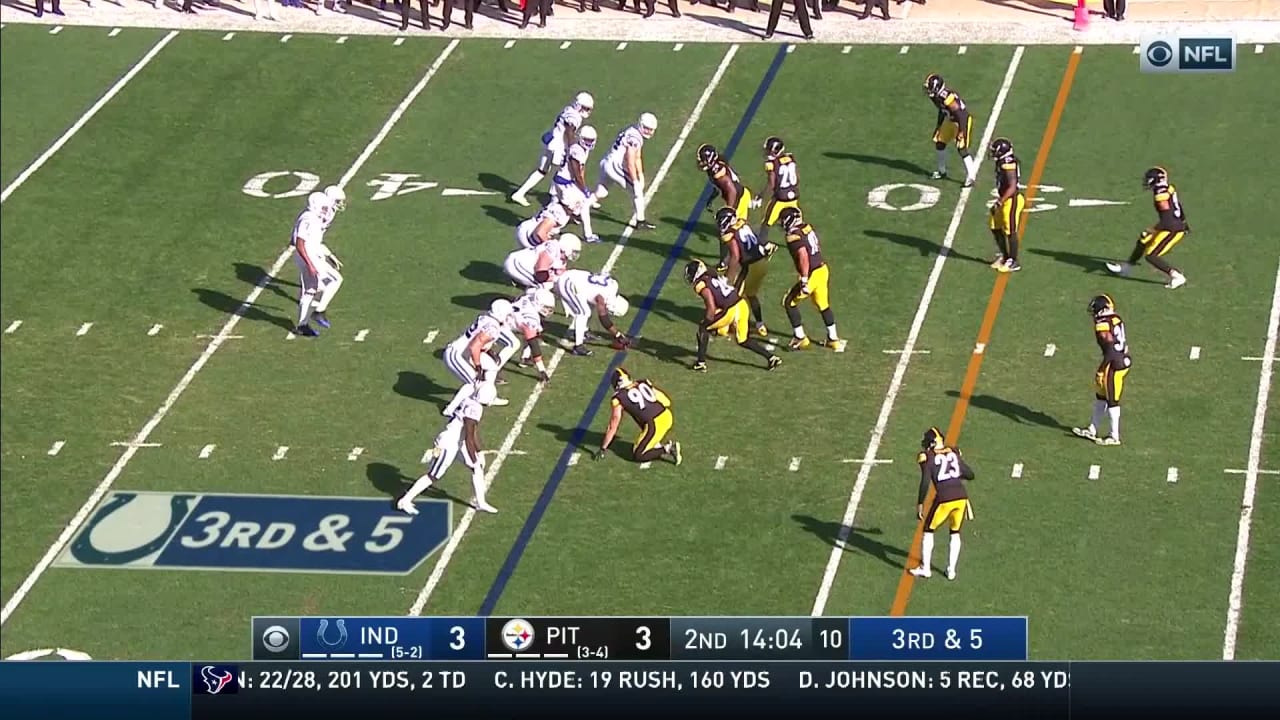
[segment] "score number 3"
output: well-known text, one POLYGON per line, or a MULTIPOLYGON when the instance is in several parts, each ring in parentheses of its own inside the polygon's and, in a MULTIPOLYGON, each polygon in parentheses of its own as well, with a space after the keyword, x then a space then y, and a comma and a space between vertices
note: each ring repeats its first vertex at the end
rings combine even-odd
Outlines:
POLYGON ((450 629, 450 633, 453 637, 453 638, 449 645, 450 649, 456 651, 462 650, 466 647, 465 634, 465 629, 461 626, 454 626, 450 629))
POLYGON ((646 651, 651 648, 651 630, 646 626, 639 626, 636 630, 637 639, 635 645, 636 649, 642 651, 646 651))

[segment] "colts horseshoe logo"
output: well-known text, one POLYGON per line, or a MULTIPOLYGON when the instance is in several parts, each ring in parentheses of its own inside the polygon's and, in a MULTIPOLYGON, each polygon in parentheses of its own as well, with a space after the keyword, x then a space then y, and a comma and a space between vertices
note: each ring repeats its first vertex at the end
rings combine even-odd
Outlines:
POLYGON ((348 632, 345 625, 345 620, 341 619, 336 620, 336 626, 338 633, 337 641, 331 641, 325 637, 329 626, 329 621, 326 619, 320 619, 317 635, 317 643, 322 647, 331 651, 340 649, 345 645, 348 639, 348 632))

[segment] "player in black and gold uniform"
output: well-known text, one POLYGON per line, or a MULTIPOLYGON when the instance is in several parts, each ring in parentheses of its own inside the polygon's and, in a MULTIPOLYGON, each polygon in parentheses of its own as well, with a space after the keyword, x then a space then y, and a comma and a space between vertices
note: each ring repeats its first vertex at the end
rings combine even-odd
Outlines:
POLYGON ((764 141, 763 150, 765 160, 766 186, 763 197, 768 199, 763 223, 759 235, 762 240, 766 240, 769 228, 779 222, 783 211, 789 208, 799 209, 797 162, 792 154, 786 150, 783 140, 775 136, 771 136, 764 141))
POLYGON ((953 142, 966 168, 965 187, 972 186, 975 178, 977 162, 970 152, 969 147, 972 136, 974 122, 965 102, 959 95, 948 87, 941 76, 931 73, 924 80, 924 92, 937 109, 937 120, 933 137, 937 159, 937 170, 931 175, 935 179, 947 177, 946 160, 947 145, 953 142))
POLYGON ((678 441, 665 439, 671 432, 674 422, 671 399, 666 393, 648 380, 632 378, 624 368, 619 367, 613 371, 611 381, 614 391, 611 401, 612 414, 600 449, 595 456, 596 461, 604 458, 611 443, 615 437, 624 411, 642 430, 633 445, 632 456, 635 462, 650 462, 660 459, 668 459, 678 466, 682 461, 681 447, 678 441))
POLYGON ((1152 191, 1154 205, 1158 217, 1157 224, 1142 233, 1127 263, 1106 263, 1111 272, 1127 276, 1135 264, 1144 257, 1155 267, 1170 278, 1165 287, 1175 289, 1186 283, 1186 278, 1179 270, 1169 265, 1164 258, 1190 231, 1184 210, 1175 187, 1170 183, 1167 171, 1161 167, 1152 167, 1144 175, 1144 187, 1152 191))
POLYGON ((1095 402, 1090 424, 1083 428, 1072 428, 1075 435, 1094 441, 1100 445, 1120 445, 1120 404, 1126 378, 1132 363, 1128 346, 1124 322, 1115 311, 1114 300, 1108 295, 1104 294, 1093 297, 1089 304, 1089 311, 1093 318, 1095 337, 1104 357, 1095 373, 1095 402), (1105 416, 1110 419, 1110 433, 1106 436, 1098 438, 1097 431, 1105 416))
POLYGON ((782 224, 786 234, 786 242, 799 276, 798 280, 788 291, 783 300, 783 305, 793 329, 793 338, 790 343, 791 350, 800 350, 809 347, 810 341, 806 335, 798 307, 804 300, 809 299, 819 311, 827 330, 826 346, 837 352, 843 352, 848 344, 838 336, 834 315, 829 302, 829 268, 822 254, 820 241, 813 226, 804 221, 801 211, 791 206, 782 212, 782 224))
POLYGON ((773 243, 761 243, 747 221, 737 215, 732 207, 722 207, 716 214, 717 225, 721 233, 721 256, 716 271, 725 275, 740 295, 748 304, 757 334, 763 337, 769 334, 763 319, 759 294, 768 270, 768 260, 776 249, 773 243))
POLYGON ((1014 153, 1012 144, 1007 138, 997 138, 990 144, 989 153, 995 164, 995 186, 997 198, 990 207, 989 227, 997 244, 997 254, 990 266, 1001 272, 1013 272, 1021 269, 1018 261, 1020 241, 1021 217, 1026 207, 1026 199, 1020 188, 1020 162, 1014 153))
MULTIPOLYGON (((697 150, 698 167, 706 173, 710 181, 719 193, 724 205, 733 208, 738 218, 746 220, 750 209, 759 206, 760 202, 745 185, 736 172, 719 154, 716 148, 708 144, 701 144, 697 150)), ((710 212, 715 201, 714 195, 705 206, 710 212)))
POLYGON ((781 365, 781 359, 773 354, 758 340, 750 336, 748 325, 749 319, 749 305, 725 278, 709 271, 705 264, 698 260, 693 260, 685 268, 684 277, 704 303, 705 316, 699 323, 697 334, 697 357, 692 369, 703 372, 707 370, 706 356, 712 332, 722 336, 732 336, 737 344, 765 358, 770 371, 781 365))
POLYGON ((961 529, 966 516, 973 517, 964 481, 975 479, 975 474, 963 459, 959 449, 947 446, 939 428, 931 427, 923 436, 918 462, 921 474, 917 503, 917 516, 924 522, 921 549, 921 565, 910 570, 912 575, 923 578, 931 577, 931 561, 934 544, 934 532, 945 523, 950 531, 949 560, 946 570, 946 578, 955 580, 957 562, 961 547, 961 529), (930 486, 935 490, 926 514, 925 503, 930 486))

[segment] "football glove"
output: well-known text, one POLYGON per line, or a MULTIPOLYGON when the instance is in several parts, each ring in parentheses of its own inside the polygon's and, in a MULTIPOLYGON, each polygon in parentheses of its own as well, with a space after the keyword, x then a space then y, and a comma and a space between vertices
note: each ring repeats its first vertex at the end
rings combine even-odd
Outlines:
POLYGON ((614 335, 612 346, 614 350, 623 350, 631 346, 631 341, 624 333, 619 332, 614 335))
POLYGON ((538 381, 544 383, 548 383, 551 379, 549 374, 545 371, 541 371, 538 375, 538 381))
POLYGON ((594 454, 593 458, 595 461, 599 461, 605 459, 607 453, 607 449, 602 447, 601 449, 594 454))

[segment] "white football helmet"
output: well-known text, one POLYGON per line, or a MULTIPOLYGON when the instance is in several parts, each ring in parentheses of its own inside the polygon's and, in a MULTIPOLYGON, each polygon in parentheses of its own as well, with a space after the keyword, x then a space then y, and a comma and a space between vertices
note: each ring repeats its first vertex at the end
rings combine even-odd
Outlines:
POLYGON ((485 382, 478 385, 474 393, 474 399, 482 405, 489 406, 497 399, 497 391, 493 382, 485 382))
POLYGON ((597 132, 592 126, 584 125, 580 130, 578 134, 578 140, 579 144, 588 149, 592 149, 597 141, 597 132))
POLYGON ((591 94, 586 92, 581 92, 576 95, 574 102, 581 112, 582 111, 584 117, 589 116, 594 107, 594 100, 591 94))
POLYGON ((514 311, 511 302, 500 297, 492 302, 489 309, 489 314, 500 323, 505 323, 514 311))
POLYGON ((323 214, 327 210, 331 208, 332 204, 329 196, 322 192, 313 192, 308 196, 307 207, 309 211, 323 214))
POLYGON ((571 261, 576 261, 580 255, 582 246, 581 240, 575 235, 571 233, 564 233, 557 239, 567 259, 571 261))
POLYGON ((539 313, 542 317, 548 317, 553 313, 555 305, 555 295, 548 289, 540 287, 529 289, 526 293, 526 297, 531 305, 536 308, 539 313))
POLYGON ((629 303, 623 296, 616 295, 606 303, 606 307, 609 314, 615 317, 621 317, 627 314, 630 307, 629 303))
POLYGON ((345 191, 340 187, 336 185, 331 185, 325 188, 324 193, 329 200, 335 212, 340 212, 346 209, 346 198, 345 191))
POLYGON ((642 136, 646 138, 651 138, 656 131, 658 124, 656 116, 650 112, 641 113, 638 124, 642 136))

